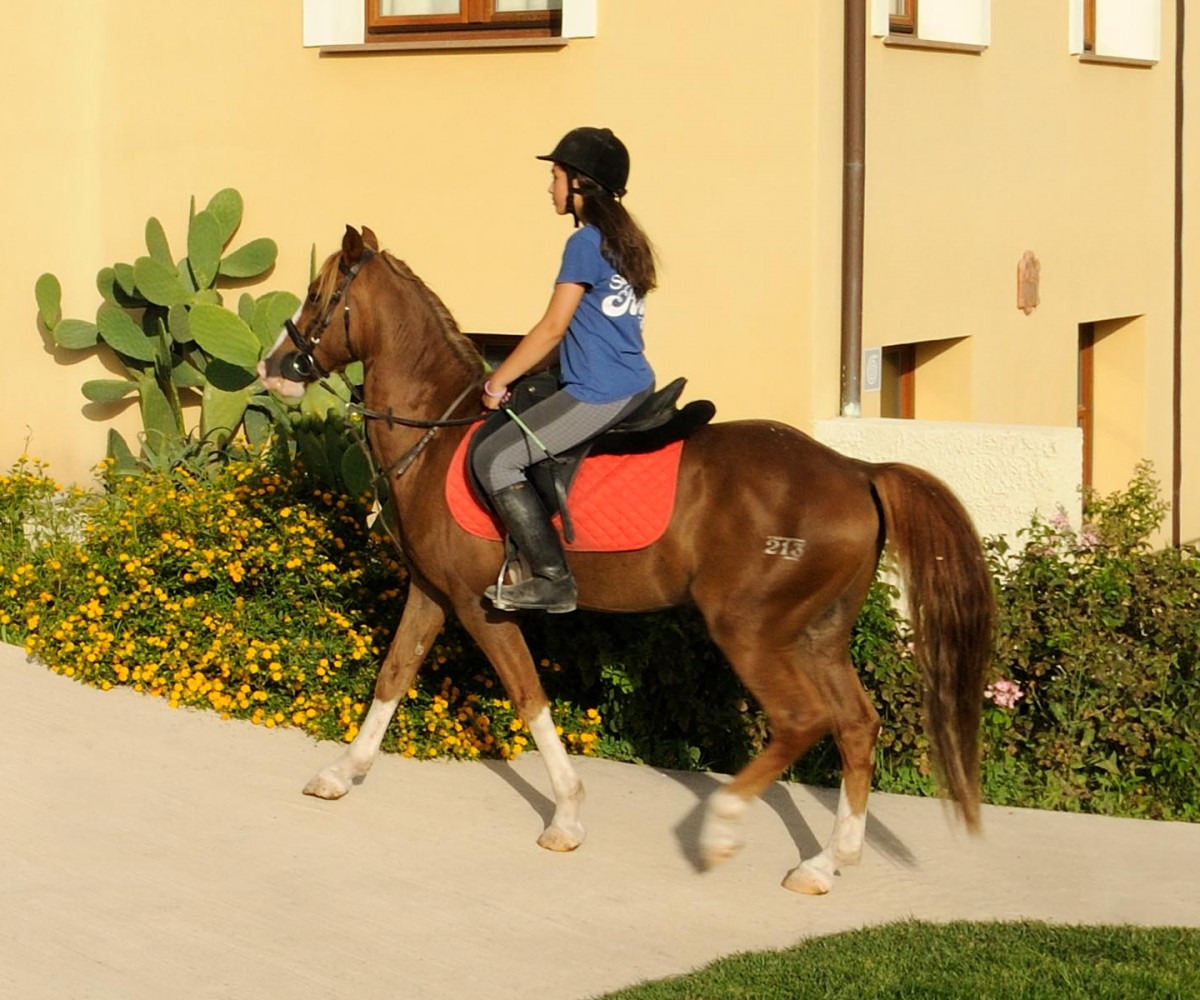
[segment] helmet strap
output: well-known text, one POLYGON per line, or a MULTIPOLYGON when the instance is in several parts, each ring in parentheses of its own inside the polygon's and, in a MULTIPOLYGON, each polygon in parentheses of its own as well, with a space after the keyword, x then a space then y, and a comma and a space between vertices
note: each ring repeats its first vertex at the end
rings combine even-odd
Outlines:
POLYGON ((581 221, 576 211, 575 204, 575 196, 578 195, 582 196, 583 192, 578 185, 578 175, 574 169, 566 167, 566 175, 568 183, 567 204, 568 210, 574 221, 574 228, 579 228, 581 221))

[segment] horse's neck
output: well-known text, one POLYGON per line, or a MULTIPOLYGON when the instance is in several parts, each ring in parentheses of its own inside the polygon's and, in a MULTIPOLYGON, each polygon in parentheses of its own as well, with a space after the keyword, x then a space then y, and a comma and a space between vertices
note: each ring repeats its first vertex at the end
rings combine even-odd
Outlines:
POLYGON ((482 370, 482 362, 474 348, 439 312, 431 302, 422 300, 416 286, 411 286, 401 309, 381 309, 376 319, 377 329, 373 348, 364 359, 367 377, 364 386, 367 407, 385 409, 390 405, 397 414, 418 419, 439 419, 461 394, 478 380, 482 370))

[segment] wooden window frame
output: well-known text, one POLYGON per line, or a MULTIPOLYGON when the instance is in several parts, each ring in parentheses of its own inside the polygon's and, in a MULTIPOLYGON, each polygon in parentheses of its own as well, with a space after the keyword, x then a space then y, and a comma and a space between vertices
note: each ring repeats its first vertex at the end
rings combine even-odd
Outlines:
POLYGON ((1079 325, 1078 346, 1077 425, 1082 432, 1082 459, 1081 482, 1085 490, 1093 486, 1095 421, 1095 376, 1094 372, 1095 324, 1088 322, 1079 325))
POLYGON ((1083 52, 1090 53, 1095 53, 1096 27, 1096 0, 1083 0, 1083 52))
POLYGON ((896 395, 897 413, 887 415, 897 419, 915 419, 915 378, 917 363, 917 355, 916 344, 910 343, 883 347, 884 375, 892 368, 897 372, 896 395))
POLYGON ((888 29, 890 34, 910 35, 915 37, 917 33, 917 6, 918 0, 902 0, 903 12, 898 14, 889 14, 888 29))
POLYGON ((549 38, 562 36, 562 10, 496 12, 494 0, 459 0, 460 13, 447 15, 386 15, 381 12, 382 0, 366 0, 365 38, 367 42, 390 42, 414 40, 496 39, 501 38, 549 38))

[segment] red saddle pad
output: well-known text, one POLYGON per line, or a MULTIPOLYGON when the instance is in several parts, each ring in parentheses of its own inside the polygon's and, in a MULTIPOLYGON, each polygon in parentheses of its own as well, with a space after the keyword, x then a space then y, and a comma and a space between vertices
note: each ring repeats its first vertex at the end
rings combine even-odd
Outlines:
MULTIPOLYGON (((678 467, 683 446, 682 440, 650 454, 632 455, 604 455, 587 458, 576 476, 570 492, 570 511, 576 539, 565 547, 572 551, 627 551, 645 548, 663 535, 674 509, 678 467)), ((498 540, 502 537, 500 522, 476 498, 468 482, 465 463, 468 445, 475 432, 474 427, 461 441, 448 470, 445 493, 448 504, 459 526, 477 537, 498 540)), ((553 519, 561 534, 560 517, 553 519)))

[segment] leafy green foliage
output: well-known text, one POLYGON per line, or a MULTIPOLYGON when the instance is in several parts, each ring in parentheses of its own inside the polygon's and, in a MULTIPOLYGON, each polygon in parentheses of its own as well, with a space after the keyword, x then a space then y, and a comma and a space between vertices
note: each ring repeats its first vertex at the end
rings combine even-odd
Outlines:
POLYGON ((146 255, 101 269, 96 278, 101 300, 94 322, 61 317, 61 286, 54 274, 43 274, 34 285, 40 320, 59 348, 72 351, 91 350, 103 343, 125 369, 125 380, 102 379, 85 383, 81 391, 92 402, 114 403, 136 393, 144 426, 138 457, 111 433, 109 456, 127 473, 146 466, 165 469, 182 462, 201 464, 217 455, 242 431, 252 445, 263 445, 272 426, 279 425, 283 411, 259 386, 254 369, 300 301, 289 292, 269 292, 256 300, 244 293, 236 313, 223 307, 220 288, 265 277, 275 265, 277 247, 270 239, 256 239, 229 251, 229 244, 243 221, 243 201, 236 189, 219 190, 200 213, 192 203, 186 240, 188 256, 174 262, 164 226, 154 217, 145 226, 146 255), (184 404, 198 391, 200 402, 199 441, 185 429, 184 404))
POLYGON ((1087 497, 1084 526, 1076 534, 1061 513, 1048 521, 1037 518, 1024 534, 1025 546, 1012 552, 998 539, 988 546, 1002 611, 995 670, 1020 686, 1026 696, 1016 712, 989 712, 985 722, 993 738, 988 778, 1003 790, 1003 801, 1056 808, 1200 820, 1200 784, 1197 747, 1200 743, 1200 693, 1196 690, 1200 626, 1200 560, 1193 548, 1153 550, 1149 539, 1165 512, 1150 466, 1142 463, 1128 489, 1107 497, 1087 497))
MULTIPOLYGON (((202 477, 179 465, 172 472, 131 478, 109 470, 104 493, 66 492, 23 464, 0 484, 0 640, 24 640, 44 662, 93 684, 128 684, 183 704, 204 705, 270 725, 297 725, 320 737, 351 739, 403 601, 403 577, 380 526, 367 532, 371 469, 352 430, 317 401, 288 415, 290 434, 254 461, 233 461, 202 477), (248 668, 249 658, 280 666, 265 672, 248 668)), ((1034 520, 1014 549, 998 538, 987 542, 1000 613, 996 655, 983 714, 983 793, 989 803, 1200 821, 1200 695, 1196 684, 1200 609, 1200 559, 1194 549, 1155 550, 1148 540, 1163 511, 1151 470, 1144 465, 1125 492, 1087 499, 1085 525, 1076 533, 1062 516, 1034 520)), ((523 625, 571 748, 671 768, 735 771, 767 743, 767 720, 713 646, 696 611, 684 609, 652 615, 527 616, 523 625)), ((521 752, 528 740, 481 654, 456 622, 449 622, 384 745, 408 754, 503 755, 521 752)), ((885 791, 932 795, 935 786, 921 720, 919 680, 893 587, 876 582, 852 634, 851 656, 882 720, 874 786, 885 791)), ((825 739, 796 764, 788 777, 815 784, 836 784, 840 765, 832 742, 825 739)))
MULTIPOLYGON (((235 457, 200 478, 182 466, 164 473, 128 476, 107 468, 104 491, 64 490, 48 478, 39 464, 24 461, 0 480, 0 640, 23 640, 27 650, 52 670, 103 689, 124 685, 179 706, 205 708, 268 727, 290 726, 322 739, 353 740, 372 694, 375 676, 403 604, 407 580, 386 537, 366 529, 365 506, 325 486, 289 460, 283 448, 251 460, 235 457)), ((452 628, 432 648, 427 669, 403 701, 384 745, 408 756, 513 757, 532 745, 530 733, 473 645, 452 628)), ((599 716, 560 701, 554 705, 555 718, 572 750, 591 753, 599 716)))

